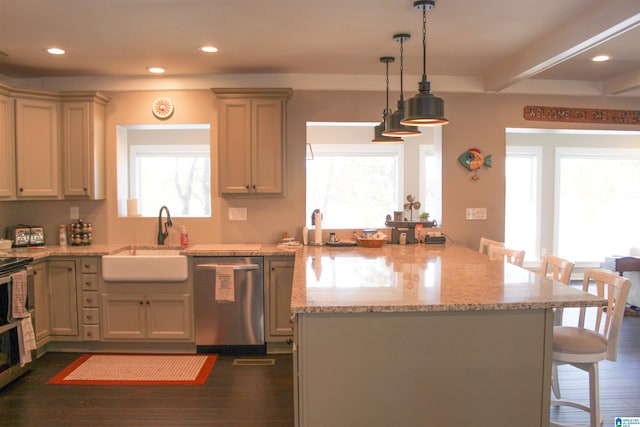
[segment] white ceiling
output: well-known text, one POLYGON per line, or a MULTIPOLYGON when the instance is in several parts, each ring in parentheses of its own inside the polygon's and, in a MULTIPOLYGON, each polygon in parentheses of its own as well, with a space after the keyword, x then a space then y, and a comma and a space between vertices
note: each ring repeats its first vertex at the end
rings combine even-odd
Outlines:
MULTIPOLYGON (((400 45, 392 39, 395 33, 411 33, 411 39, 404 43, 404 76, 416 77, 422 73, 422 14, 414 9, 411 0, 56 0, 0 0, 0 72, 10 80, 70 77, 114 78, 147 76, 146 67, 156 64, 167 68, 166 76, 176 77, 248 74, 330 76, 335 79, 384 75, 384 65, 378 61, 381 56, 396 56, 396 61, 389 67, 393 79, 398 81, 400 45), (50 56, 43 49, 53 45, 67 49, 65 56, 50 56), (204 44, 212 44, 220 48, 218 53, 205 55, 195 48, 204 44)), ((552 83, 557 87, 575 86, 591 94, 640 97, 640 0, 437 0, 436 8, 427 13, 427 70, 429 79, 441 87, 469 84, 486 92, 514 91, 514 87, 552 83), (614 57, 607 63, 592 63, 588 58, 602 52, 614 57)), ((415 79, 405 80, 405 91, 415 92, 415 79)))

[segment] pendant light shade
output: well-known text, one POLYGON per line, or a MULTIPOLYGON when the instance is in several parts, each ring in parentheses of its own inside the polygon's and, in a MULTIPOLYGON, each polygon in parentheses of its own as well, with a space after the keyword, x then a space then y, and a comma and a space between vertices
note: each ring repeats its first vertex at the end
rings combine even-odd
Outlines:
POLYGON ((423 70, 422 79, 419 85, 419 93, 407 101, 407 113, 401 123, 405 125, 414 125, 431 126, 448 124, 448 120, 444 116, 444 101, 430 93, 431 85, 427 79, 426 70, 426 11, 435 8, 435 0, 419 0, 414 2, 414 8, 423 12, 423 70))
POLYGON ((404 142, 402 138, 385 136, 382 134, 385 128, 387 117, 391 115, 391 112, 388 105, 389 103, 389 63, 394 62, 395 58, 387 56, 388 57, 381 57, 380 62, 386 63, 386 102, 384 112, 383 110, 382 122, 374 128, 374 137, 371 142, 379 144, 398 144, 404 142))
POLYGON ((403 43, 410 38, 410 34, 397 34, 393 36, 394 40, 399 41, 401 46, 400 65, 400 98, 397 104, 397 110, 392 114, 385 117, 385 129, 382 133, 383 136, 399 137, 420 135, 421 133, 416 126, 408 126, 401 123, 404 119, 405 103, 403 95, 403 43))

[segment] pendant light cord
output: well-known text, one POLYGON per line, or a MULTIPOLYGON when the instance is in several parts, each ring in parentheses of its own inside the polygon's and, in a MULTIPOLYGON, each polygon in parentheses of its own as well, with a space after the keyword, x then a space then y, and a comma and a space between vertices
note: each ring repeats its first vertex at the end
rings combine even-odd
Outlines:
POLYGON ((390 60, 388 58, 386 61, 385 59, 386 67, 386 107, 383 114, 384 114, 385 119, 387 115, 391 114, 391 110, 389 108, 389 64, 390 60))
POLYGON ((423 17, 423 27, 422 31, 423 41, 423 72, 422 79, 425 80, 427 79, 426 70, 426 7, 422 7, 423 17))
POLYGON ((399 39, 400 43, 400 92, 401 90, 399 104, 400 106, 400 102, 404 103, 403 90, 403 53, 404 49, 403 47, 404 37, 400 37, 399 39))

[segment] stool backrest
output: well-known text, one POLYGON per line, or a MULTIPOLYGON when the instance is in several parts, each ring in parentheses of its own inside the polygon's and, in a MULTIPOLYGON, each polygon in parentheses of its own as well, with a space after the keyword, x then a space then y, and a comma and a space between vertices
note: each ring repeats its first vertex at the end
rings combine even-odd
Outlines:
POLYGON ((493 240, 483 237, 481 237, 479 247, 479 252, 483 254, 488 254, 489 248, 491 246, 495 246, 504 247, 504 243, 499 241, 493 240))
POLYGON ((546 254, 543 258, 541 265, 540 274, 545 277, 549 277, 556 281, 566 284, 569 284, 570 279, 574 264, 573 262, 557 256, 546 254))
MULTIPOLYGON (((595 307, 595 318, 589 328, 602 334, 607 340, 607 359, 614 362, 617 358, 618 339, 622 320, 624 315, 626 302, 631 284, 630 280, 614 273, 596 269, 586 269, 584 273, 583 286, 582 291, 589 292, 607 300, 607 307, 595 307)), ((579 327, 585 328, 586 308, 581 307, 578 322, 579 327)))
POLYGON ((496 246, 489 246, 489 258, 493 260, 503 260, 509 263, 522 267, 525 254, 525 250, 518 250, 496 246))

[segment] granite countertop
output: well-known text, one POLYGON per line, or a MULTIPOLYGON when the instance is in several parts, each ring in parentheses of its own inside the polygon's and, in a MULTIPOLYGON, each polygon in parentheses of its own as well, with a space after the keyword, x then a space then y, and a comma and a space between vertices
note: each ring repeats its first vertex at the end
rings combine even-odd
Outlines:
POLYGON ((459 245, 449 243, 432 245, 385 245, 379 249, 355 247, 330 248, 309 246, 296 253, 292 294, 292 313, 424 312, 447 311, 513 310, 545 309, 559 307, 597 306, 606 304, 604 300, 576 289, 540 276, 525 269, 500 261, 490 261, 488 256, 459 245))
MULTIPOLYGON (((138 249, 169 249, 180 250, 182 254, 189 256, 291 256, 303 246, 287 246, 272 244, 196 244, 184 248, 180 246, 134 245, 138 249)), ((71 246, 48 245, 40 247, 14 248, 4 251, 0 251, 0 256, 31 257, 35 260, 47 257, 92 256, 101 256, 113 254, 123 250, 129 249, 132 245, 116 244, 94 244, 83 246, 71 246)))

